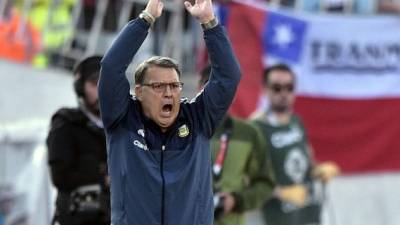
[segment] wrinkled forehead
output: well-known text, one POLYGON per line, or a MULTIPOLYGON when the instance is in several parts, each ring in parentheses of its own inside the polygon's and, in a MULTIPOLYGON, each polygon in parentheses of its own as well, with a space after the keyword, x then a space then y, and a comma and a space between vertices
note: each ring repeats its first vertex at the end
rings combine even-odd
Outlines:
POLYGON ((179 81, 179 76, 177 72, 174 68, 168 68, 164 67, 152 66, 153 67, 149 67, 146 72, 144 81, 147 82, 175 82, 179 81))

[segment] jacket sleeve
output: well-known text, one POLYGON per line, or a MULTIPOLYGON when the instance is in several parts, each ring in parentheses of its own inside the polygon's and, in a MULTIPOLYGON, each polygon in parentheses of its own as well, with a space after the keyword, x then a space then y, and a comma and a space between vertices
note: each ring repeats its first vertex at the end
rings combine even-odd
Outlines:
POLYGON ((249 185, 240 192, 234 192, 233 195, 235 199, 235 211, 241 212, 261 207, 263 203, 267 200, 272 197, 275 184, 274 185, 272 174, 272 170, 268 156, 266 144, 262 136, 260 131, 254 126, 254 131, 252 143, 253 143, 252 153, 248 162, 247 166, 246 171, 249 181, 249 185))
POLYGON ((99 93, 100 107, 102 118, 105 128, 110 128, 116 125, 127 111, 130 95, 129 93, 130 89, 129 83, 125 75, 126 70, 131 62, 134 56, 144 41, 148 33, 149 25, 145 23, 142 19, 136 19, 131 21, 130 21, 118 35, 116 39, 108 50, 103 58, 99 83, 99 93))
POLYGON ((216 127, 228 109, 233 99, 241 77, 239 65, 235 56, 229 40, 225 31, 221 25, 217 25, 216 27, 204 31, 204 38, 210 59, 211 66, 212 68, 210 78, 203 91, 198 94, 194 100, 194 102, 202 130, 207 137, 211 137, 216 127))

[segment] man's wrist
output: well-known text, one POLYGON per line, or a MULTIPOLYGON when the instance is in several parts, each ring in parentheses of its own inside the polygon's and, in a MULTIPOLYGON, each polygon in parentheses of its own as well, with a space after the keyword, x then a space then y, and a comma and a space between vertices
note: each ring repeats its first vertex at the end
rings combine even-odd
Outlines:
POLYGON ((150 13, 145 10, 143 11, 139 14, 139 18, 141 18, 142 19, 152 27, 155 21, 154 15, 153 17, 150 13))
POLYGON ((217 18, 215 17, 210 20, 206 22, 202 23, 201 24, 201 25, 204 31, 205 30, 211 29, 217 26, 218 24, 219 23, 217 18))

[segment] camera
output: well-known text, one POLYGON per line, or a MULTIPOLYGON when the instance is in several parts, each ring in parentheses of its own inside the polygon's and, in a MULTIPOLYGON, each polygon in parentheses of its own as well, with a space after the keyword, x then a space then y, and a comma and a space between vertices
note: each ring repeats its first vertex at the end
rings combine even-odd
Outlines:
POLYGON ((214 209, 214 219, 217 219, 221 217, 224 213, 224 197, 217 194, 216 193, 213 197, 214 209))
POLYGON ((70 212, 78 216, 79 215, 98 215, 101 210, 101 192, 100 185, 88 185, 86 186, 82 186, 72 192, 70 196, 71 196, 70 212))

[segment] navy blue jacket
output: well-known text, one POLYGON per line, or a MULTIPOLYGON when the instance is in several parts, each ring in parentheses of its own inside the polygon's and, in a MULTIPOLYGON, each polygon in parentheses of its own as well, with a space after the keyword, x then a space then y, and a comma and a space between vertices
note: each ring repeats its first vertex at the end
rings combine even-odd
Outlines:
POLYGON ((125 72, 135 54, 147 36, 149 26, 141 19, 136 19, 128 23, 114 42, 103 58, 99 88, 99 94, 102 118, 105 126, 107 142, 109 173, 111 177, 111 191, 112 225, 211 225, 213 221, 213 210, 209 140, 218 124, 232 102, 240 77, 240 69, 224 30, 220 25, 204 32, 204 37, 212 64, 212 74, 209 82, 204 91, 191 101, 182 100, 180 110, 177 119, 165 134, 155 123, 144 116, 140 102, 129 94, 130 86, 125 76, 125 72))

